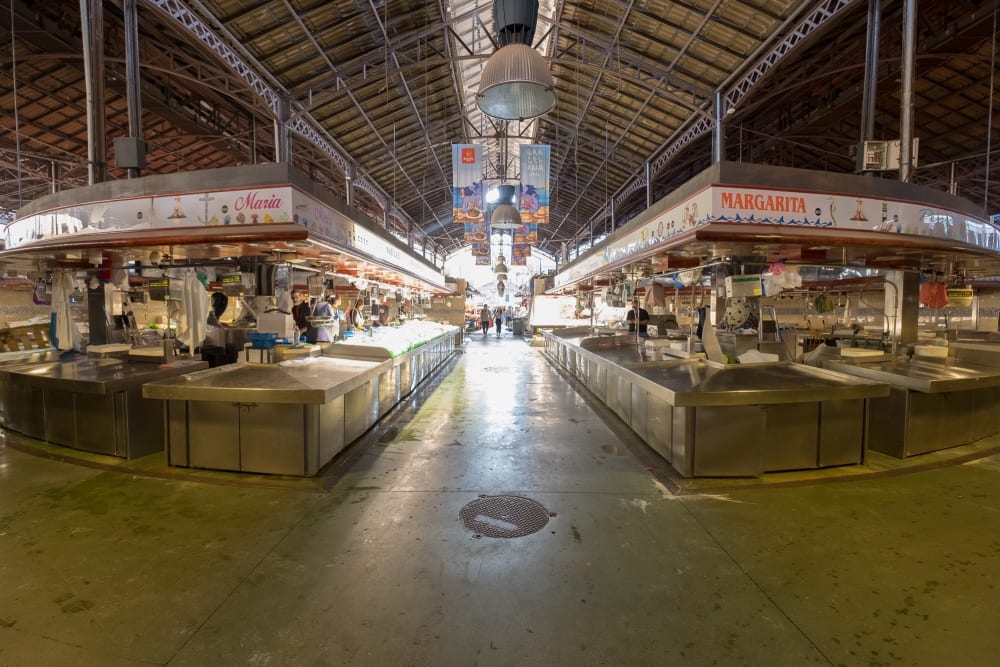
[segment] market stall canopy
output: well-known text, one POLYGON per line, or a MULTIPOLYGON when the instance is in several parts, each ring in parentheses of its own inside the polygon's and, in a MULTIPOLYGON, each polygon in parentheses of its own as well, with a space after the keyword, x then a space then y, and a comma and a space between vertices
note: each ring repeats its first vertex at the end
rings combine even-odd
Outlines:
POLYGON ((557 291, 615 271, 644 275, 687 269, 717 258, 750 258, 759 263, 781 261, 860 268, 933 270, 973 277, 1000 273, 1000 228, 976 214, 976 209, 965 200, 922 186, 849 175, 832 175, 815 171, 720 162, 709 168, 558 272, 553 283, 557 291))
POLYGON ((325 273, 368 278, 384 283, 442 293, 447 292, 442 271, 381 229, 373 229, 349 216, 349 212, 332 195, 283 163, 191 172, 99 184, 43 197, 20 210, 17 219, 4 227, 5 251, 0 252, 0 266, 13 272, 58 268, 112 268, 137 262, 152 265, 196 265, 213 261, 255 258, 264 262, 305 264, 325 273))

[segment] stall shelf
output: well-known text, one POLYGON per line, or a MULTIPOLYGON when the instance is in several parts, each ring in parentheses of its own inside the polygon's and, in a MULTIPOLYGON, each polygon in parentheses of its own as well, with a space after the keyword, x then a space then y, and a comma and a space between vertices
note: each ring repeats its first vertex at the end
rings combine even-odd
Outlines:
POLYGON ((646 442, 685 477, 756 476, 773 471, 814 468, 861 463, 864 455, 867 400, 889 394, 888 384, 786 362, 755 365, 723 365, 693 358, 650 362, 644 346, 618 337, 594 339, 570 330, 544 332, 547 354, 580 380, 646 442))
POLYGON ((315 475, 346 446, 358 438, 399 402, 401 395, 400 368, 409 368, 406 394, 454 352, 457 327, 444 327, 436 336, 411 341, 405 348, 376 346, 376 337, 346 345, 324 344, 324 356, 290 360, 276 364, 240 364, 223 366, 145 385, 144 396, 165 400, 166 446, 169 465, 234 471, 307 476, 315 475))
POLYGON ((76 449, 131 459, 158 451, 162 448, 163 426, 160 402, 144 399, 141 386, 147 382, 172 377, 207 367, 207 362, 181 359, 162 365, 107 358, 79 357, 71 360, 52 358, 19 365, 13 364, 0 367, 0 385, 5 414, 5 427, 34 438, 76 449))
POLYGON ((869 423, 869 448, 901 458, 969 443, 1000 432, 1000 420, 996 410, 1000 377, 1000 368, 955 362, 952 358, 939 361, 901 358, 867 360, 863 358, 825 361, 824 367, 845 374, 888 384, 891 388, 890 395, 872 399, 869 423))

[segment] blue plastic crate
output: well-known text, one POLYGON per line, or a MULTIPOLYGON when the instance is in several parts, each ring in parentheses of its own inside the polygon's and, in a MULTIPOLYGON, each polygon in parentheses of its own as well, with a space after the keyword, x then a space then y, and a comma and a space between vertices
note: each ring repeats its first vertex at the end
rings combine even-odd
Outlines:
POLYGON ((277 337, 277 333, 255 332, 248 332, 247 336, 252 348, 261 349, 267 349, 272 348, 276 345, 277 337))

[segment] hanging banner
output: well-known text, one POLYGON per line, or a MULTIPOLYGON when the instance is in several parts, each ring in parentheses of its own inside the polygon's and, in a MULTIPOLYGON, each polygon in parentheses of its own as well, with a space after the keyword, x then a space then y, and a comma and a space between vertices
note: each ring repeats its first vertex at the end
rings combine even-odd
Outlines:
POLYGON ((464 241, 471 243, 485 243, 488 241, 487 230, 487 224, 484 222, 464 222, 464 241))
POLYGON ((514 244, 521 244, 528 245, 538 243, 537 223, 528 223, 522 225, 514 231, 514 236, 513 240, 514 244))
POLYGON ((453 221, 457 223, 484 223, 484 216, 482 192, 482 146, 474 144, 452 144, 453 185, 453 221))
POLYGON ((531 256, 531 245, 519 244, 515 243, 512 248, 511 261, 511 265, 526 265, 526 261, 529 256, 531 256))
POLYGON ((471 250, 472 254, 475 259, 475 264, 480 265, 489 266, 491 259, 491 250, 489 241, 482 242, 473 242, 471 245, 471 250))
POLYGON ((521 178, 519 202, 518 208, 521 215, 521 220, 525 223, 545 224, 549 222, 549 187, 550 145, 521 144, 520 149, 520 160, 521 178))

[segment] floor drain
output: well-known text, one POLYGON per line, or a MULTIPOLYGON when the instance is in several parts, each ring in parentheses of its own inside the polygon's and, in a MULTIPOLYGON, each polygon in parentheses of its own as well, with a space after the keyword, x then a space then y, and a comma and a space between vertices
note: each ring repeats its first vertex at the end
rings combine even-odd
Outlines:
POLYGON ((460 511, 460 518, 468 529, 482 536, 500 538, 509 538, 525 536, 536 532, 543 528, 548 522, 550 514, 541 504, 524 497, 508 495, 482 497, 464 506, 460 511))

